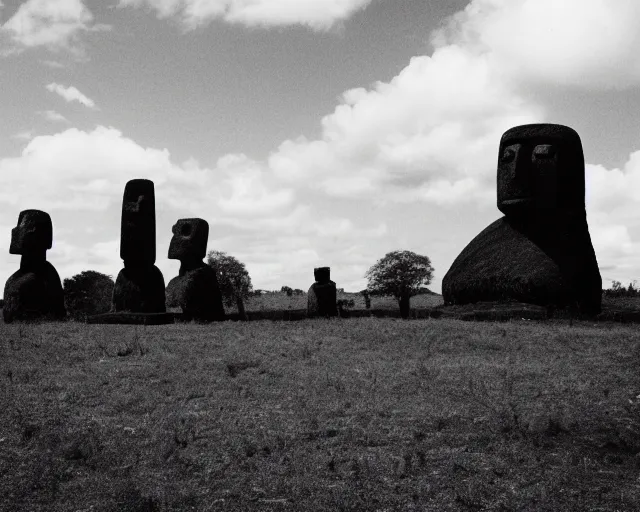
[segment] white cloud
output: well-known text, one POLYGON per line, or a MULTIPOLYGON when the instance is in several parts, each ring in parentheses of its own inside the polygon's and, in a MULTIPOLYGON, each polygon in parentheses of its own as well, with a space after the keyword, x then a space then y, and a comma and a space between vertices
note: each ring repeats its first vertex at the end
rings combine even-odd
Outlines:
POLYGON ((258 163, 251 160, 244 155, 228 155, 218 160, 217 169, 224 172, 226 176, 221 185, 222 190, 229 192, 227 196, 220 199, 219 206, 223 213, 230 215, 257 215, 278 210, 291 204, 294 197, 293 189, 285 188, 269 193, 262 178, 265 171, 261 169, 258 163))
POLYGON ((66 87, 56 83, 51 83, 46 85, 46 89, 57 94, 63 98, 68 102, 76 101, 88 108, 95 108, 95 102, 86 96, 73 86, 66 87))
POLYGON ((53 122, 68 122, 68 120, 61 114, 54 110, 47 110, 43 111, 40 111, 39 114, 43 116, 46 120, 53 122))
POLYGON ((120 0, 119 6, 124 7, 128 6, 139 7, 144 5, 155 10, 160 18, 179 16, 186 27, 192 29, 216 19, 221 19, 230 23, 237 23, 249 26, 279 26, 304 25, 316 30, 327 30, 339 22, 346 20, 356 12, 365 8, 372 0, 120 0))
POLYGON ((371 90, 357 89, 347 91, 333 113, 322 119, 322 138, 318 140, 297 139, 285 141, 269 158, 269 165, 280 178, 290 183, 307 184, 331 195, 343 197, 378 197, 397 201, 423 200, 441 204, 451 204, 468 200, 486 200, 488 189, 495 198, 495 175, 497 146, 502 133, 513 125, 541 121, 545 111, 516 93, 500 74, 494 71, 489 61, 457 46, 448 46, 437 49, 432 56, 415 57, 390 83, 377 83, 371 90))
POLYGON ((141 147, 129 139, 124 138, 118 130, 98 126, 93 132, 86 132, 73 128, 54 135, 38 136, 29 142, 19 157, 0 159, 0 174, 7 185, 0 193, 0 202, 16 205, 40 203, 43 208, 101 210, 107 207, 128 176, 149 177, 157 173, 162 177, 171 167, 168 152, 141 147), (86 194, 88 186, 92 194, 86 194))
POLYGON ((640 61, 637 56, 640 45, 640 3, 635 0, 473 0, 465 9, 454 17, 446 29, 436 34, 434 41, 439 45, 452 43, 460 44, 488 56, 496 66, 524 83, 537 82, 595 88, 623 88, 640 82, 640 61))
POLYGON ((66 66, 65 65, 57 61, 53 60, 43 60, 42 63, 48 67, 56 69, 62 69, 66 66))
POLYGON ((93 15, 81 0, 28 0, 22 4, 11 18, 3 24, 0 30, 9 36, 17 48, 44 47, 54 51, 65 49, 81 54, 82 50, 78 43, 80 34, 88 31, 109 28, 103 25, 93 25, 93 15))
POLYGON ((34 135, 32 131, 22 131, 15 134, 10 138, 12 138, 16 140, 20 140, 27 141, 32 139, 34 135))
POLYGON ((586 165, 586 200, 590 232, 605 286, 609 286, 612 280, 628 281, 640 278, 640 269, 637 256, 640 251, 640 220, 637 213, 640 209, 640 199, 635 192, 640 185, 640 151, 632 152, 622 169, 607 169, 600 165, 586 165))
MULTIPOLYGON (((243 155, 229 155, 221 159, 211 168, 203 167, 193 160, 180 164, 173 163, 167 149, 144 148, 114 128, 100 127, 88 132, 72 128, 56 134, 32 138, 19 157, 0 159, 0 173, 4 186, 0 192, 0 212, 4 218, 16 219, 20 210, 35 207, 50 212, 54 221, 55 239, 49 258, 64 278, 89 268, 115 275, 121 267, 118 251, 120 208, 124 183, 133 178, 153 179, 156 190, 157 244, 158 265, 167 280, 177 273, 177 262, 165 259, 173 223, 179 218, 196 216, 208 220, 211 227, 209 248, 228 251, 247 263, 255 282, 262 287, 278 287, 285 283, 311 283, 313 266, 333 261, 340 262, 339 267, 358 264, 351 256, 340 256, 342 245, 381 239, 388 233, 386 223, 359 225, 352 220, 335 213, 319 214, 315 206, 299 203, 293 190, 281 184, 271 170, 243 155)), ((9 258, 5 263, 0 260, 0 278, 13 272, 14 259, 9 258)))

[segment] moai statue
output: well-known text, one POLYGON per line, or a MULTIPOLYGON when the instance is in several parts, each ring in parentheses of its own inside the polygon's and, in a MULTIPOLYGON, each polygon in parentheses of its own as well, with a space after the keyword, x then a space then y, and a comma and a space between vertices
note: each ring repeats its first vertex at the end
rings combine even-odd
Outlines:
POLYGON ((468 244, 456 259, 443 279, 443 296, 446 304, 465 304, 483 301, 518 301, 550 307, 569 308, 590 316, 598 314, 601 308, 601 278, 588 229, 585 207, 585 172, 582 146, 578 134, 569 127, 552 124, 534 124, 514 127, 503 134, 499 147, 497 181, 498 209, 505 215, 490 225, 468 244))
POLYGON ((56 269, 46 259, 46 251, 52 247, 52 222, 48 213, 38 210, 25 210, 19 214, 17 226, 11 232, 10 254, 21 254, 20 269, 7 279, 4 290, 3 318, 7 324, 15 320, 62 320, 66 315, 62 285, 56 269))
POLYGON ((308 293, 308 306, 307 310, 309 318, 318 316, 327 317, 338 316, 337 301, 337 294, 336 283, 330 280, 330 267, 320 267, 314 269, 315 283, 310 286, 308 293))
POLYGON ((122 210, 120 255, 124 262, 124 267, 117 276, 113 293, 113 311, 118 312, 147 313, 165 313, 165 286, 161 271, 155 265, 156 249, 155 202, 153 181, 143 179, 135 179, 128 182, 125 187, 122 210))
POLYGON ((181 307, 183 312, 183 320, 210 321, 219 321, 225 319, 225 313, 221 294, 215 270, 202 261, 205 256, 209 230, 209 225, 205 220, 198 218, 179 219, 172 229, 173 234, 168 251, 168 258, 180 260, 179 275, 171 280, 166 289, 167 307, 181 307))

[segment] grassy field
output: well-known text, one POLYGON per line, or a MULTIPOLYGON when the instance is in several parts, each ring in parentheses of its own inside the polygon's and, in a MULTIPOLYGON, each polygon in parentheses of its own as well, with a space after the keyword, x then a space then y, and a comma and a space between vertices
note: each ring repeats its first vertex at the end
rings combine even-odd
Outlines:
MULTIPOLYGON (((280 292, 266 294, 261 296, 253 296, 246 300, 245 307, 248 312, 259 311, 302 310, 307 308, 307 294, 287 296, 286 293, 280 292)), ((411 298, 411 307, 416 309, 433 307, 443 304, 442 296, 437 294, 421 294, 411 298)), ((394 297, 388 296, 376 296, 371 298, 371 309, 399 310, 399 306, 398 302, 394 297)), ((362 310, 366 310, 365 299, 360 293, 338 292, 337 296, 337 300, 354 300, 354 307, 348 309, 362 310)), ((232 307, 225 307, 226 313, 236 313, 238 308, 232 307)))
POLYGON ((636 510, 640 499, 640 333, 637 326, 559 322, 474 323, 449 320, 413 320, 354 318, 292 322, 227 322, 208 326, 189 324, 147 327, 79 324, 0 325, 0 511, 36 511, 298 510, 313 511, 469 510, 594 511, 636 510))

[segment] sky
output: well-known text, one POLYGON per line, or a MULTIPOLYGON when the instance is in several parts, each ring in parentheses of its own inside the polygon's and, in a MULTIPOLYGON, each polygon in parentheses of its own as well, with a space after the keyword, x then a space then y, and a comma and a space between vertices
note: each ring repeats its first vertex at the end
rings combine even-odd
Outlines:
POLYGON ((629 0, 1 0, 0 15, 0 283, 18 269, 20 256, 9 254, 10 233, 22 209, 41 209, 52 215, 55 241, 46 255, 63 279, 90 269, 116 276, 122 266, 118 251, 122 196, 127 180, 144 177, 155 181, 158 265, 167 282, 178 274, 179 262, 166 259, 173 224, 180 218, 201 217, 210 223, 208 250, 224 251, 246 264, 255 289, 308 288, 313 282, 313 267, 330 266, 332 279, 348 292, 366 288, 365 271, 391 250, 410 250, 429 257, 435 270, 430 288, 439 293, 443 276, 468 242, 501 215, 496 206, 496 173, 499 139, 506 129, 521 124, 547 122, 568 125, 581 135, 586 160, 586 205, 589 227, 604 286, 640 278, 640 1, 629 0))

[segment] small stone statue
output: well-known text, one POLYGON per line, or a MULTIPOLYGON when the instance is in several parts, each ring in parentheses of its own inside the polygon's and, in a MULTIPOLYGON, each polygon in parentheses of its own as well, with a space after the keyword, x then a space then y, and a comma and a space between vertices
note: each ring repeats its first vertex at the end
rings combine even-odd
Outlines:
POLYGON ((314 269, 315 283, 309 288, 308 295, 308 306, 307 310, 309 318, 317 316, 328 317, 338 316, 337 301, 337 292, 336 283, 330 280, 330 267, 320 267, 314 269))
POLYGON ((115 312, 152 313, 165 313, 165 286, 161 271, 155 266, 156 250, 155 204, 154 185, 152 181, 143 179, 135 179, 128 182, 125 187, 122 210, 120 255, 124 262, 124 267, 117 276, 113 294, 113 308, 115 312))
POLYGON ((27 210, 20 212, 17 226, 12 229, 9 254, 21 254, 20 269, 7 279, 4 290, 3 318, 7 324, 15 320, 61 320, 66 316, 63 291, 59 276, 55 268, 46 259, 46 251, 52 247, 52 222, 48 213, 38 210, 27 210))
POLYGON ((183 320, 194 320, 203 322, 225 320, 225 314, 222 298, 215 270, 202 261, 205 256, 209 230, 209 225, 205 220, 198 218, 179 219, 172 229, 173 235, 170 244, 168 254, 168 259, 177 259, 181 262, 179 274, 169 282, 166 292, 168 307, 181 307, 183 312, 183 320))
POLYGON ((505 215, 490 225, 470 242, 456 259, 443 279, 443 297, 446 305, 465 304, 483 301, 516 301, 550 307, 569 308, 590 316, 598 314, 601 308, 602 281, 588 229, 585 206, 585 172, 582 146, 578 134, 569 127, 552 124, 534 124, 514 127, 503 134, 499 147, 497 181, 498 208, 505 215))

